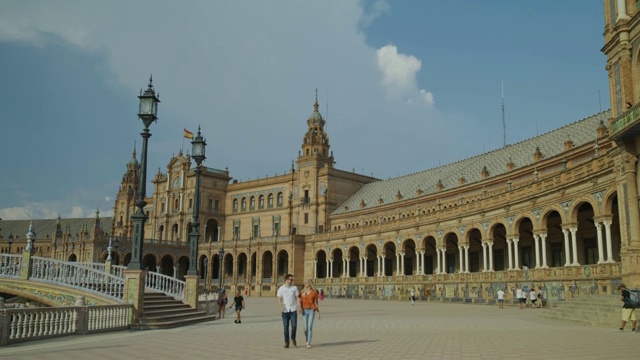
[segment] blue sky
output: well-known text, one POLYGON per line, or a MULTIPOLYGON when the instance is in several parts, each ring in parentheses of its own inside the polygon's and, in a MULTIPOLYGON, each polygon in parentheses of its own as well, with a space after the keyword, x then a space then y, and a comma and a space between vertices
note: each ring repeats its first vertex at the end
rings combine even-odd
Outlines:
POLYGON ((286 172, 298 152, 317 89, 337 167, 386 179, 463 159, 502 146, 501 84, 504 80, 507 143, 515 143, 610 108, 602 33, 604 24, 602 1, 575 0, 553 1, 314 1, 102 1, 26 1, 0 2, 0 117, 3 127, 0 143, 0 219, 20 219, 92 216, 98 207, 103 215, 112 214, 113 200, 136 140, 139 154, 141 123, 136 117, 138 91, 146 86, 150 73, 161 99, 158 122, 152 125, 149 146, 149 174, 165 169, 172 155, 192 146, 181 137, 183 127, 195 132, 199 124, 208 143, 206 166, 222 169, 228 166, 231 176, 242 181, 286 172))

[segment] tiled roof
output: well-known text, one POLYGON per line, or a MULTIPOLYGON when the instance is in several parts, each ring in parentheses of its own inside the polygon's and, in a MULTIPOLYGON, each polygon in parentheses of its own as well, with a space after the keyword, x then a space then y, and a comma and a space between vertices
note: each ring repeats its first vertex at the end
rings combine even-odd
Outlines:
MULTIPOLYGON (((30 223, 33 223, 33 230, 36 234, 36 238, 41 239, 55 235, 57 219, 38 219, 34 220, 0 220, 0 236, 2 236, 1 242, 5 242, 12 232, 15 238, 17 235, 19 239, 25 239, 28 232, 30 223)), ((74 235, 81 232, 82 228, 86 223, 87 231, 91 232, 94 225, 95 217, 81 218, 59 219, 63 234, 68 225, 70 228, 70 232, 74 235)), ((111 232, 113 217, 100 217, 100 228, 105 232, 111 232)))
POLYGON ((483 166, 487 169, 490 177, 501 175, 507 172, 507 163, 512 160, 516 169, 533 164, 535 148, 538 146, 545 159, 564 153, 564 142, 569 138, 576 147, 594 141, 601 121, 606 124, 610 114, 609 110, 575 122, 541 135, 492 151, 442 166, 395 178, 374 182, 364 186, 336 209, 332 214, 342 214, 347 212, 360 210, 363 200, 366 208, 378 206, 378 199, 382 199, 385 205, 416 197, 416 192, 419 188, 423 195, 437 192, 437 185, 440 180, 445 189, 451 189, 461 186, 457 180, 463 176, 466 184, 482 181, 483 166), (402 196, 401 200, 396 199, 399 191, 402 196))

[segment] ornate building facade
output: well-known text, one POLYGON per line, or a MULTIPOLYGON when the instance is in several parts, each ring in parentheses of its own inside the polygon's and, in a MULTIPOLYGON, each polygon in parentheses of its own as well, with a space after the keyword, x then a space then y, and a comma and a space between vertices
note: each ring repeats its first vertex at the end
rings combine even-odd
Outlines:
MULTIPOLYGON (((242 182, 234 181, 228 171, 204 167, 201 179, 198 273, 205 289, 241 290, 254 295, 273 296, 287 273, 295 273, 297 281, 311 277, 328 295, 371 298, 405 296, 412 289, 422 297, 480 302, 491 300, 498 289, 541 288, 546 299, 563 300, 579 292, 611 293, 620 282, 640 287, 640 221, 638 167, 640 123, 640 17, 634 0, 605 0, 605 52, 610 83, 611 110, 590 116, 541 135, 508 146, 446 165, 385 181, 337 169, 317 99, 303 135, 298 156, 288 173, 242 182)), ((178 277, 187 273, 189 251, 187 241, 195 204, 195 177, 189 155, 181 152, 153 177, 153 193, 147 198, 143 264, 151 270, 178 277)), ((107 239, 118 239, 117 259, 130 260, 134 197, 139 181, 139 167, 134 149, 115 201, 113 218, 101 219, 111 227, 90 239, 101 239, 90 256, 75 259, 105 259, 107 239)), ((52 250, 48 254, 68 259, 71 253, 52 250)))

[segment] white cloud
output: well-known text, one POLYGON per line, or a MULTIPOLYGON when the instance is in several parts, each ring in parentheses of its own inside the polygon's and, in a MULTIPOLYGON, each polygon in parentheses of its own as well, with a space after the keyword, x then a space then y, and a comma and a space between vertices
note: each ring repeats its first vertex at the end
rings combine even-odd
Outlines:
POLYGON ((423 89, 418 90, 416 77, 421 68, 422 64, 421 60, 414 56, 398 53, 396 45, 386 45, 376 51, 376 57, 378 68, 382 76, 382 83, 386 90, 388 95, 393 98, 406 98, 407 104, 412 104, 415 96, 421 97, 427 105, 432 106, 434 103, 433 94, 423 89))

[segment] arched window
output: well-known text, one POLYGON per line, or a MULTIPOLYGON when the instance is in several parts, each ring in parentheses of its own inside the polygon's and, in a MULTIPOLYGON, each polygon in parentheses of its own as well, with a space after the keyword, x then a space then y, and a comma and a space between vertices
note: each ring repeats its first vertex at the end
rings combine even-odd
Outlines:
POLYGON ((283 193, 281 192, 279 192, 277 196, 277 206, 279 207, 283 206, 283 193))
POLYGON ((233 210, 234 212, 238 211, 238 199, 234 199, 233 202, 233 210))
POLYGON ((270 193, 268 196, 268 201, 267 199, 268 207, 273 207, 273 202, 274 198, 273 194, 270 193))
POLYGON ((250 209, 255 209, 255 198, 256 197, 252 196, 250 198, 250 209))
POLYGON ((264 196, 262 195, 259 196, 258 205, 260 209, 264 208, 264 196))
POLYGON ((241 209, 242 211, 246 211, 247 204, 247 200, 244 196, 241 201, 241 209))

